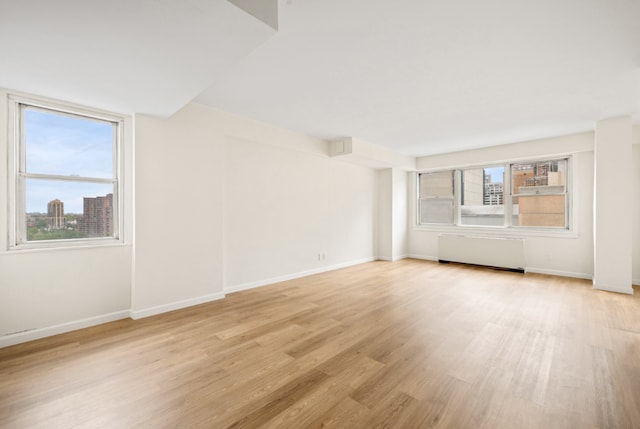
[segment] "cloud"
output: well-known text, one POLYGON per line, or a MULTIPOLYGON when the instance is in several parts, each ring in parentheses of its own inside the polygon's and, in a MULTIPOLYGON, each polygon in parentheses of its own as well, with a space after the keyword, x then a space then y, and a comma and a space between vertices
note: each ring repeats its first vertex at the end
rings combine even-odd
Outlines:
MULTIPOLYGON (((28 108, 25 112, 25 136, 26 166, 28 173, 50 174, 61 176, 77 176, 89 178, 113 178, 113 124, 108 122, 59 114, 28 108)), ((26 212, 46 212, 48 202, 57 198, 64 202, 65 213, 83 213, 83 197, 103 196, 113 192, 113 185, 107 184, 59 180, 48 180, 29 178, 26 184, 26 212)))

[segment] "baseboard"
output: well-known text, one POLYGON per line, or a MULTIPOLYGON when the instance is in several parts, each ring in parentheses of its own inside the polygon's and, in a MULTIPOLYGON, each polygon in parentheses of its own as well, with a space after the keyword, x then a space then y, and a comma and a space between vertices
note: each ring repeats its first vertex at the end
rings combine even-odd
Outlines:
POLYGON ((344 268, 369 262, 376 260, 375 258, 365 258, 361 259, 333 265, 319 268, 285 275, 242 284, 225 287, 225 293, 232 293, 264 286, 285 281, 291 280, 325 272, 332 271, 337 269, 344 268))
POLYGON ((607 286, 598 286, 594 285, 593 287, 594 289, 603 291, 619 293, 624 294, 628 294, 632 295, 633 293, 633 289, 631 288, 619 288, 607 286))
POLYGON ((525 269, 525 273, 530 273, 550 275, 556 276, 576 278, 590 280, 594 277, 591 274, 572 272, 557 270, 552 270, 532 267, 528 267, 525 269))
POLYGON ((115 312, 74 321, 43 328, 38 328, 34 329, 7 335, 0 337, 0 348, 6 347, 47 337, 86 328, 118 320, 129 318, 129 310, 115 312))
POLYGON ((391 257, 385 256, 379 256, 375 259, 377 260, 386 261, 392 262, 400 260, 405 259, 409 256, 406 255, 402 255, 398 256, 391 257))
POLYGON ((129 310, 129 317, 135 320, 163 313, 193 306, 221 299, 225 297, 224 292, 220 292, 198 297, 170 303, 144 309, 136 310, 129 310))
POLYGON ((408 256, 407 254, 407 258, 417 259, 431 261, 437 262, 439 258, 435 257, 426 255, 413 254, 409 254, 408 256))
POLYGON ((640 286, 640 279, 632 279, 632 284, 636 286, 640 286))
POLYGON ((600 283, 597 286, 595 281, 594 280, 593 287, 594 289, 608 292, 612 292, 624 294, 628 294, 633 295, 634 292, 632 287, 630 286, 627 288, 612 286, 600 283))

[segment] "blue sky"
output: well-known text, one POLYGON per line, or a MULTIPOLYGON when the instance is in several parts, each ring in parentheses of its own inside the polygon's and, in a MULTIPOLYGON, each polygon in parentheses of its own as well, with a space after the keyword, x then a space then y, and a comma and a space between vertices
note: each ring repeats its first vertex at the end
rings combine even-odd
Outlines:
MULTIPOLYGON (((61 176, 74 176, 98 178, 111 178, 113 165, 112 145, 113 127, 111 123, 27 109, 25 113, 25 125, 26 167, 27 173, 53 174, 61 176)), ((48 202, 56 198, 64 202, 65 213, 82 213, 83 197, 95 197, 113 192, 111 184, 100 184, 76 182, 60 180, 48 180, 28 179, 26 188, 26 211, 46 213, 48 202)))
POLYGON ((505 167, 502 166, 498 167, 484 168, 485 174, 490 174, 492 179, 492 182, 497 183, 503 183, 503 178, 504 168, 505 167))

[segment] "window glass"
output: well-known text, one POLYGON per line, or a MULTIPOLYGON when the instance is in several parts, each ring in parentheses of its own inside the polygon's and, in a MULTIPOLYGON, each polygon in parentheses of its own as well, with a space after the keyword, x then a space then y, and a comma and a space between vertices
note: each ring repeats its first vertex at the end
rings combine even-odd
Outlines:
POLYGON ((113 135, 116 124, 109 122, 92 119, 66 115, 55 112, 26 107, 24 113, 24 130, 26 165, 26 172, 67 176, 94 177, 109 178, 113 177, 113 135))
POLYGON ((437 172, 423 173, 419 175, 419 216, 421 224, 454 224, 454 192, 453 171, 441 171, 437 172))
POLYGON ((461 224, 465 225, 492 226, 503 226, 505 213, 504 206, 504 166, 493 167, 466 169, 461 171, 461 224))
POLYGON ((542 161, 527 163, 511 164, 512 184, 512 199, 514 218, 513 225, 529 227, 567 227, 567 198, 566 194, 567 160, 542 161))
POLYGON ((491 165, 474 167, 457 170, 447 170, 418 174, 419 195, 418 202, 419 224, 447 224, 459 226, 482 227, 524 227, 546 229, 561 228, 570 229, 570 200, 568 184, 569 163, 570 158, 516 162, 503 165, 491 165))
POLYGON ((12 151, 17 169, 13 170, 12 191, 11 239, 10 246, 14 247, 23 245, 49 242, 55 246, 63 246, 64 241, 80 241, 101 238, 118 238, 118 177, 116 163, 121 120, 104 118, 109 115, 82 113, 74 109, 64 110, 59 106, 44 102, 35 105, 28 101, 15 97, 10 109, 16 132, 12 151))
POLYGON ((35 179, 26 179, 26 223, 27 241, 70 239, 98 237, 110 237, 114 235, 113 188, 112 184, 35 179))

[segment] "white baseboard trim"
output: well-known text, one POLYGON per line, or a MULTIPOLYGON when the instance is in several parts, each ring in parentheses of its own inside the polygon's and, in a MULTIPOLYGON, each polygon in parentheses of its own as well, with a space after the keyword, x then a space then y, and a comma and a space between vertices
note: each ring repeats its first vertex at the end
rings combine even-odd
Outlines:
POLYGON ((129 310, 120 311, 64 323, 43 328, 38 328, 34 329, 7 335, 0 337, 0 348, 6 347, 51 336, 90 327, 118 320, 129 318, 129 310))
POLYGON ((632 287, 631 286, 627 288, 617 287, 601 284, 596 285, 594 281, 593 288, 593 289, 598 290, 609 292, 613 292, 617 293, 628 294, 633 295, 634 292, 632 287))
POLYGON ((632 285, 630 285, 627 287, 616 285, 615 286, 599 281, 595 278, 593 280, 593 289, 602 291, 633 295, 634 291, 632 285))
POLYGON ((640 286, 640 279, 632 279, 632 284, 638 286, 640 286))
POLYGON ((225 293, 230 293, 242 291, 285 281, 291 280, 325 272, 326 272, 374 261, 377 258, 365 258, 361 259, 333 265, 280 276, 262 280, 225 287, 225 293))
POLYGON ((401 259, 405 259, 409 256, 405 255, 401 255, 399 256, 392 257, 384 256, 378 256, 376 259, 376 260, 393 262, 396 261, 403 260, 401 259))
POLYGON ((422 260, 433 261, 437 262, 438 260, 438 258, 436 257, 425 255, 414 254, 410 254, 406 256, 409 258, 418 259, 422 260))
POLYGON ((543 269, 543 268, 528 267, 525 269, 525 273, 530 273, 550 275, 556 276, 576 278, 590 280, 594 277, 590 274, 583 273, 571 272, 556 270, 543 269))
POLYGON ((221 299, 225 297, 225 293, 221 292, 215 293, 170 303, 144 309, 136 310, 131 309, 129 313, 129 317, 135 320, 156 315, 167 312, 189 307, 221 299))

